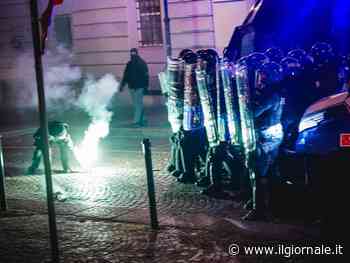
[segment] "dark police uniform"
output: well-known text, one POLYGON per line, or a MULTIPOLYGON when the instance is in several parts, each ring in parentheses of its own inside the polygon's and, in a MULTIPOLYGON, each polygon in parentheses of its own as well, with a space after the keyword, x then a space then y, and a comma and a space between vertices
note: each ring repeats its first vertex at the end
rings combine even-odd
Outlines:
POLYGON ((261 84, 257 78, 253 100, 254 122, 256 138, 256 149, 250 166, 254 167, 254 177, 251 178, 252 192, 252 209, 247 215, 242 218, 245 220, 258 220, 266 218, 265 214, 269 204, 268 172, 271 166, 274 162, 278 154, 280 145, 283 139, 283 130, 281 120, 283 108, 282 98, 279 89, 279 83, 282 77, 282 69, 278 64, 269 62, 262 65, 264 73, 260 75, 263 77, 261 84))
POLYGON ((333 54, 333 49, 331 45, 327 43, 321 42, 317 42, 319 43, 314 44, 312 48, 310 53, 314 60, 313 69, 313 79, 315 87, 316 93, 318 95, 317 100, 334 94, 336 93, 338 81, 338 66, 339 68, 338 62, 334 53, 333 54))

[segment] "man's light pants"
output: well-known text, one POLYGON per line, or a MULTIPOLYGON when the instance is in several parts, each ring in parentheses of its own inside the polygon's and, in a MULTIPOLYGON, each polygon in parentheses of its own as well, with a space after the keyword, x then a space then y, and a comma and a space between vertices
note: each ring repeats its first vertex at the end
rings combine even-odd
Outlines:
POLYGON ((144 89, 142 88, 138 88, 140 89, 130 89, 130 93, 134 109, 134 123, 141 124, 143 124, 144 120, 144 112, 143 101, 144 89))

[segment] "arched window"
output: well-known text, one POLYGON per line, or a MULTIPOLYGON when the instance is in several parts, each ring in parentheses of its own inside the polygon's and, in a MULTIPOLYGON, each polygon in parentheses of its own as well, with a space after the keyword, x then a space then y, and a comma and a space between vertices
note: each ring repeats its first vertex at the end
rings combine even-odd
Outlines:
POLYGON ((139 21, 139 28, 140 42, 141 46, 154 46, 163 45, 163 41, 161 19, 160 0, 137 0, 138 5, 139 21))

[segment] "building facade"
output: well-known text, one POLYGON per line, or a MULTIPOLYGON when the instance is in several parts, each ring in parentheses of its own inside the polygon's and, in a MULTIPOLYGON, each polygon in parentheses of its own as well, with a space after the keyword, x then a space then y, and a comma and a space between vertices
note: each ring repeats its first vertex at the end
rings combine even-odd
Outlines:
MULTIPOLYGON (((141 55, 149 65, 151 80, 150 90, 159 90, 157 74, 164 69, 166 60, 164 40, 165 36, 163 18, 164 0, 65 0, 63 4, 55 8, 49 36, 49 45, 61 44, 72 50, 73 58, 72 64, 80 67, 84 71, 99 76, 110 72, 120 79, 129 57, 130 48, 138 48, 141 55)), ((228 43, 235 27, 242 23, 255 0, 168 0, 172 53, 175 57, 184 48, 200 49, 205 48, 213 48, 221 52, 228 43)), ((11 79, 22 77, 16 70, 14 64, 18 55, 32 48, 31 35, 31 24, 29 10, 29 0, 2 0, 0 4, 0 64, 0 95, 3 101, 11 88, 11 79)), ((40 12, 47 6, 47 0, 39 0, 40 12)))

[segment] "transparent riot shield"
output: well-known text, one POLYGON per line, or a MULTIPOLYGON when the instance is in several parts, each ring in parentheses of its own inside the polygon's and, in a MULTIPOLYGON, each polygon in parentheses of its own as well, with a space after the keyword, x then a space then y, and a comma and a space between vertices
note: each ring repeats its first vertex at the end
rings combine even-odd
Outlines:
POLYGON ((216 87, 217 97, 216 95, 217 103, 217 118, 218 130, 219 138, 221 142, 229 142, 230 140, 230 135, 228 127, 227 112, 225 103, 224 86, 225 83, 223 81, 222 71, 220 66, 221 64, 219 61, 216 66, 216 87))
POLYGON ((167 99, 168 99, 169 93, 168 85, 167 80, 167 74, 164 72, 160 72, 158 75, 158 81, 159 79, 162 95, 167 99))
POLYGON ((256 139, 254 123, 254 114, 252 102, 253 102, 252 95, 252 91, 250 86, 248 68, 244 65, 240 65, 236 70, 236 75, 237 89, 239 109, 240 114, 241 126, 242 142, 246 155, 248 155, 256 150, 256 139))
POLYGON ((253 201, 252 204, 254 210, 256 207, 256 180, 255 167, 256 159, 255 161, 256 151, 256 138, 254 120, 253 102, 252 91, 251 83, 249 77, 249 72, 247 66, 243 65, 238 65, 235 73, 236 77, 237 89, 238 102, 239 106, 241 127, 242 145, 244 151, 246 171, 249 176, 253 201))
POLYGON ((238 95, 237 93, 234 72, 234 66, 228 62, 221 62, 220 65, 221 76, 223 84, 224 96, 225 103, 226 107, 227 117, 227 122, 230 140, 232 145, 239 146, 241 143, 241 138, 240 117, 238 99, 238 95))
POLYGON ((208 84, 208 77, 206 71, 207 63, 203 60, 199 59, 196 70, 196 78, 198 89, 200 99, 202 107, 204 118, 204 125, 206 130, 209 146, 213 147, 214 146, 218 145, 220 141, 218 133, 217 124, 215 116, 214 105, 212 96, 210 96, 208 84))
POLYGON ((168 97, 167 108, 168 106, 168 119, 171 125, 173 133, 178 132, 182 126, 183 122, 184 104, 184 61, 180 59, 176 59, 168 58, 167 65, 167 87, 169 96, 168 97))
POLYGON ((185 64, 184 91, 184 110, 183 127, 185 131, 192 131, 203 128, 204 124, 203 121, 203 116, 202 105, 201 107, 198 91, 195 73, 196 63, 192 64, 185 64))

